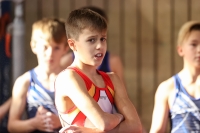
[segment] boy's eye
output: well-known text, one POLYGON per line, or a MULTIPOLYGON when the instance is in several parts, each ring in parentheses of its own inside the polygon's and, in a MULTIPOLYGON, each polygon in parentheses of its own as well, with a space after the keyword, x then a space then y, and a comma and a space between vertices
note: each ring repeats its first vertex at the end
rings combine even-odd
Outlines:
POLYGON ((101 38, 100 40, 103 42, 107 41, 106 40, 106 38, 101 38))
POLYGON ((190 44, 194 47, 198 45, 195 43, 190 44))
POLYGON ((88 41, 92 43, 95 42, 96 39, 89 39, 88 41))
POLYGON ((59 47, 57 46, 53 48, 56 50, 59 50, 59 47))

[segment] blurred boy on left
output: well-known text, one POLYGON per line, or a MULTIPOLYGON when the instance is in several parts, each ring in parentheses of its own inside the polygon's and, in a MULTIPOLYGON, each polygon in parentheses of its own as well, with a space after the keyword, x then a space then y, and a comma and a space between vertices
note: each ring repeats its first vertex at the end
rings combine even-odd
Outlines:
POLYGON ((30 43, 32 51, 37 57, 38 64, 36 67, 17 78, 14 85, 12 93, 12 100, 9 117, 8 128, 9 132, 34 132, 38 133, 49 132, 57 132, 61 126, 57 113, 54 102, 54 80, 58 73, 64 69, 60 65, 60 61, 62 57, 68 50, 67 39, 65 29, 65 24, 60 20, 52 18, 44 18, 38 21, 33 24, 32 29, 32 34, 30 43), (24 120, 20 119, 25 111, 27 113, 28 119, 24 120))

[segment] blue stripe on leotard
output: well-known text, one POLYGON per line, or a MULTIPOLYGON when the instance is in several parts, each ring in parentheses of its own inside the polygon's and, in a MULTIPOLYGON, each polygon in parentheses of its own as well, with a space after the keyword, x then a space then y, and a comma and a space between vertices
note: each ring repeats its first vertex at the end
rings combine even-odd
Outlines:
POLYGON ((196 99, 190 96, 187 92, 183 86, 179 77, 177 75, 174 76, 175 84, 175 97, 174 102, 170 111, 171 123, 171 133, 200 133, 200 99, 196 99))

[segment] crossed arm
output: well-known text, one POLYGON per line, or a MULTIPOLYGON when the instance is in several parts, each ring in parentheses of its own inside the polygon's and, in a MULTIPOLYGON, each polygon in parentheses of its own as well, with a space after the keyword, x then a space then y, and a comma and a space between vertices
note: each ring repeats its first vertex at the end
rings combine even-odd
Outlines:
POLYGON ((109 133, 127 133, 125 132, 131 133, 129 132, 137 133, 141 133, 142 131, 142 126, 138 115, 136 110, 134 106, 130 100, 128 96, 127 92, 124 85, 118 76, 114 74, 111 74, 109 75, 113 83, 115 90, 115 96, 114 98, 115 104, 120 114, 121 113, 124 117, 124 121, 123 121, 113 129, 108 132, 109 133))

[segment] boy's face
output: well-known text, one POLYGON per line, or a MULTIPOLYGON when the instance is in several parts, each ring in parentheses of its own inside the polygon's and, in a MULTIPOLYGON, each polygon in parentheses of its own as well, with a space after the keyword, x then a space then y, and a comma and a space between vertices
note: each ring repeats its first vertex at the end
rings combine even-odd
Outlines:
POLYGON ((184 40, 182 45, 178 47, 178 49, 179 55, 183 57, 184 59, 184 61, 193 66, 196 67, 200 68, 200 31, 198 30, 193 30, 188 37, 184 40))
POLYGON ((97 67, 98 66, 101 64, 104 57, 105 53, 107 49, 107 41, 106 43, 107 37, 107 30, 100 32, 93 30, 92 31, 88 29, 84 29, 79 35, 79 36, 78 40, 74 40, 74 48, 76 49, 72 50, 75 52, 76 59, 77 58, 82 62, 85 64, 95 66, 97 67))
POLYGON ((68 49, 67 40, 66 38, 62 38, 64 39, 60 42, 62 43, 57 43, 52 39, 49 41, 48 41, 44 39, 40 39, 36 41, 34 45, 32 43, 32 48, 33 52, 37 55, 38 63, 38 65, 44 68, 45 70, 50 71, 54 70, 59 67, 60 63, 60 61, 63 55, 66 54, 66 53, 68 49))

